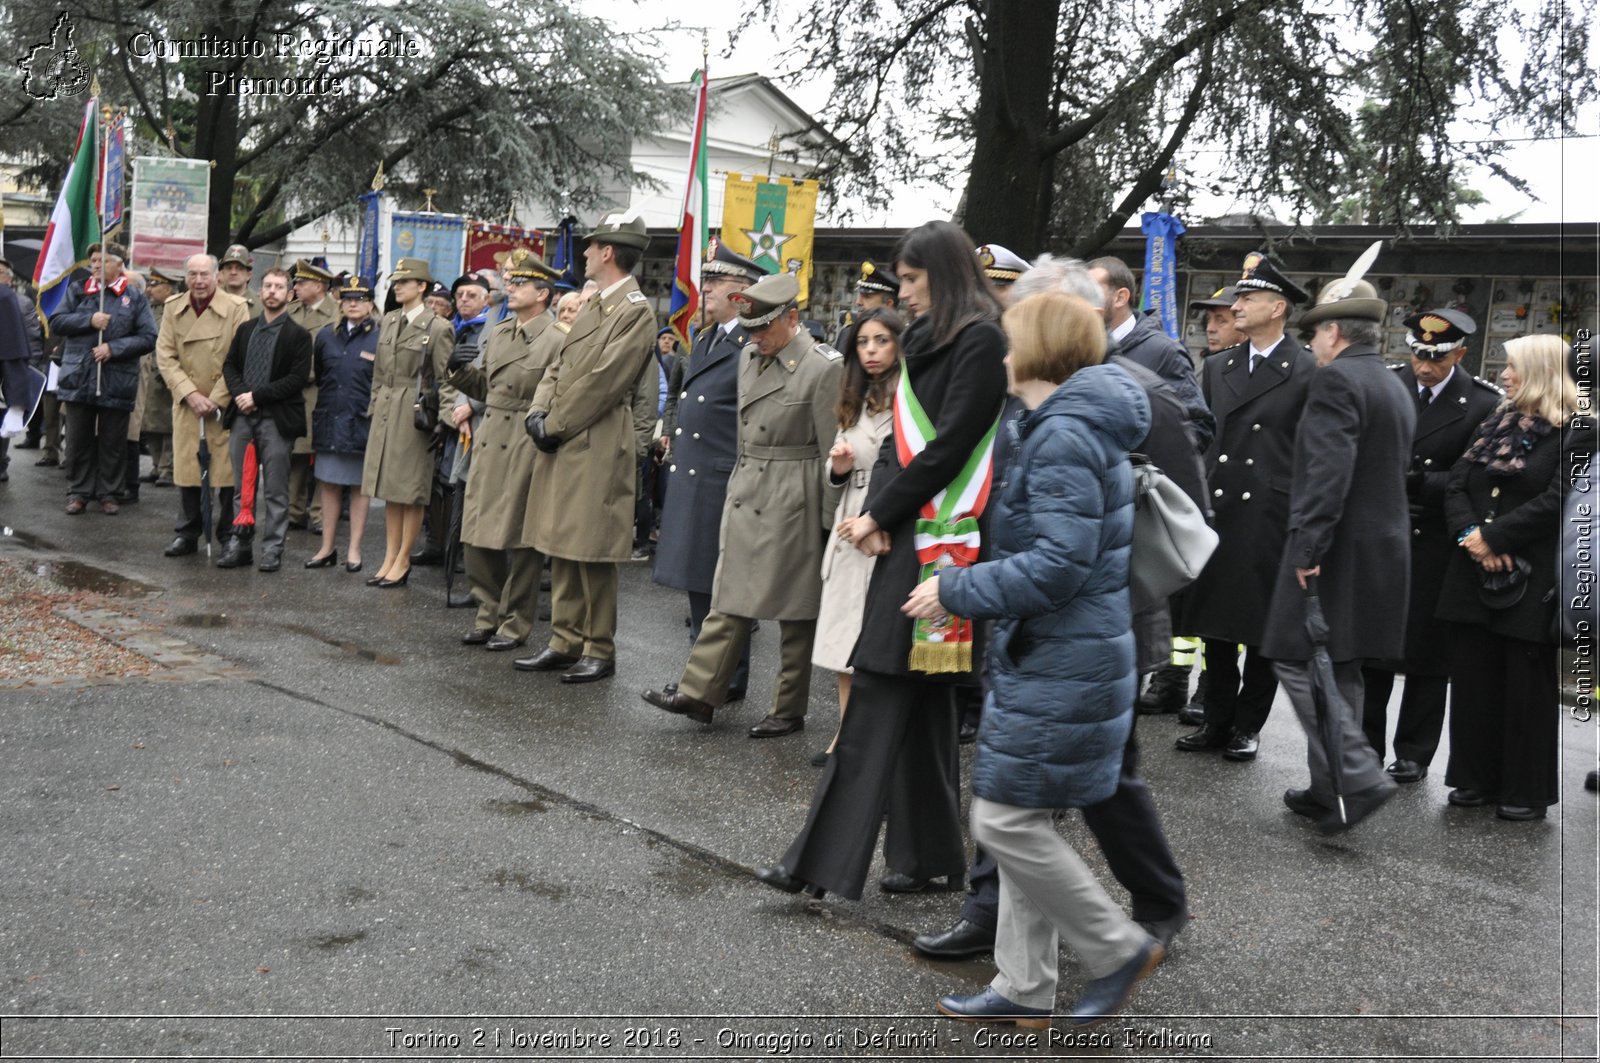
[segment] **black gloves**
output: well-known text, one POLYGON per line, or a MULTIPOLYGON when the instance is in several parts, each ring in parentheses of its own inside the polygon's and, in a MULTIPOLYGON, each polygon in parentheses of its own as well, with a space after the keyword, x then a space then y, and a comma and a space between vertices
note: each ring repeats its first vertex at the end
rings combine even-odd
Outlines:
POLYGON ((470 346, 459 346, 454 348, 447 364, 447 369, 454 370, 464 368, 472 364, 478 352, 470 346))
POLYGON ((547 434, 545 428, 545 411, 534 410, 530 412, 525 421, 525 428, 537 448, 544 453, 555 453, 561 444, 561 440, 547 434))

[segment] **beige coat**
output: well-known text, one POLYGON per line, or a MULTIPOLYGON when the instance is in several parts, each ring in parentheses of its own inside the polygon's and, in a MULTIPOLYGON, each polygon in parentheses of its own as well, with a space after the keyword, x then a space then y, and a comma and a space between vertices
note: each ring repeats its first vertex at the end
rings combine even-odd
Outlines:
MULTIPOLYGON (((326 294, 318 307, 314 311, 298 300, 291 301, 287 311, 289 318, 310 332, 314 344, 317 335, 323 327, 337 323, 341 318, 338 298, 326 294)), ((293 454, 312 454, 312 432, 313 414, 318 394, 315 378, 314 359, 308 384, 304 390, 306 434, 296 439, 293 445, 293 454)))
MULTIPOLYGON (((866 594, 876 558, 863 553, 852 544, 841 541, 831 528, 822 559, 822 586, 817 630, 812 659, 815 665, 837 671, 845 671, 861 628, 866 594)), ((840 496, 832 518, 834 526, 845 519, 859 515, 867 493, 868 484, 882 444, 892 428, 892 409, 873 414, 864 410, 856 423, 838 434, 835 441, 848 441, 854 453, 854 466, 840 496)))
MULTIPOLYGON (((174 295, 165 305, 156 348, 158 368, 172 395, 173 477, 177 486, 200 487, 199 447, 201 422, 184 400, 197 390, 225 409, 232 400, 221 370, 235 331, 249 319, 246 302, 218 289, 203 314, 196 316, 188 294, 174 295)), ((211 457, 209 482, 216 487, 233 487, 233 477, 228 445, 229 434, 217 415, 206 420, 206 439, 211 457)))
POLYGON ((526 415, 547 367, 557 357, 564 337, 549 314, 540 314, 521 328, 513 316, 493 327, 486 336, 482 368, 468 366, 451 372, 450 381, 464 395, 485 403, 473 440, 463 508, 462 543, 489 549, 509 549, 523 546, 525 520, 536 450, 525 428, 526 415))
POLYGON ((753 343, 739 355, 739 453, 729 481, 720 530, 720 550, 712 594, 712 607, 735 616, 782 620, 804 620, 818 617, 824 533, 830 522, 839 489, 829 487, 823 458, 838 430, 834 410, 838 398, 841 361, 832 347, 820 347, 803 328, 765 369, 753 343))
POLYGON ((566 334, 557 362, 545 372, 532 406, 546 413, 545 430, 563 443, 554 454, 536 453, 533 476, 537 488, 529 494, 524 529, 528 544, 551 556, 585 562, 626 562, 632 551, 636 478, 635 443, 630 396, 652 347, 657 327, 655 315, 635 279, 628 277, 613 293, 592 298, 566 334))
POLYGON ((414 427, 419 371, 423 393, 433 392, 454 347, 454 333, 451 324, 424 308, 413 323, 408 323, 401 309, 385 314, 380 324, 373 370, 369 433, 363 468, 362 493, 391 503, 421 505, 429 501, 435 461, 429 446, 432 437, 414 427))

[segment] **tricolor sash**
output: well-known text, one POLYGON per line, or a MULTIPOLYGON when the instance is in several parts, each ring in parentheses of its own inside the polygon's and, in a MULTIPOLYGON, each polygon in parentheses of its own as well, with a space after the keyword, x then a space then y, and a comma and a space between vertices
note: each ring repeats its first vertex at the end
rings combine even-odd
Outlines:
MULTIPOLYGON (((996 419, 954 480, 921 507, 914 529, 914 547, 921 566, 919 584, 948 567, 969 567, 978 560, 981 545, 978 519, 987 505, 992 479, 993 446, 1000 420, 996 419)), ((951 673, 971 671, 974 626, 971 620, 951 614, 940 621, 921 619, 913 621, 913 642, 908 664, 910 670, 925 673, 951 673)), ((902 371, 898 378, 893 410, 896 453, 899 466, 904 469, 936 436, 935 428, 910 387, 910 372, 902 371)))

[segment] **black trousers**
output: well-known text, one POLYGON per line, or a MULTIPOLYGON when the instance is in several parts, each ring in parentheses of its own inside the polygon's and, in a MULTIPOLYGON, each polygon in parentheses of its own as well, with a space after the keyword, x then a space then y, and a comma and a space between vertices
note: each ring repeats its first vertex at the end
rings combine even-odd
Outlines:
POLYGON ((918 678, 877 673, 857 668, 854 674, 848 704, 833 755, 824 767, 805 824, 783 858, 782 866, 797 878, 849 899, 860 899, 885 812, 888 820, 884 843, 885 861, 890 869, 919 879, 962 875, 966 862, 960 821, 956 711, 951 686, 918 678))
MULTIPOLYGON (((180 487, 180 519, 174 529, 177 536, 198 541, 202 534, 202 487, 180 487)), ((212 517, 213 535, 219 542, 231 537, 233 520, 236 515, 235 499, 235 489, 231 487, 216 488, 218 504, 213 508, 212 517)))
MULTIPOLYGON (((1424 768, 1430 765, 1439 745, 1445 718, 1448 676, 1408 675, 1404 685, 1393 744, 1395 758, 1415 761, 1424 768)), ((1387 740, 1387 706, 1390 699, 1396 673, 1366 665, 1362 670, 1364 687, 1363 732, 1381 760, 1385 756, 1387 740)))
MULTIPOLYGON (((692 591, 687 592, 690 609, 690 638, 691 648, 698 639, 705 620, 711 609, 711 594, 692 591)), ((750 649, 751 640, 746 640, 742 655, 729 687, 732 691, 745 691, 748 686, 750 649)))
POLYGON ((1247 734, 1259 733, 1268 718, 1278 685, 1271 662, 1262 657, 1256 647, 1247 647, 1242 677, 1238 662, 1238 647, 1233 641, 1203 639, 1207 680, 1205 723, 1247 734))
POLYGON ((63 402, 66 428, 66 458, 68 469, 68 495, 82 499, 109 498, 126 490, 126 441, 130 412, 85 403, 63 402))
POLYGON ((1560 716, 1557 647, 1492 634, 1485 628, 1473 625, 1458 626, 1450 682, 1451 693, 1449 717, 1451 748, 1446 777, 1448 786, 1480 791, 1501 804, 1540 808, 1555 804, 1558 799, 1560 716))
MULTIPOLYGON (((1174 917, 1186 908, 1186 884, 1168 843, 1150 792, 1138 771, 1140 757, 1134 731, 1130 730, 1116 790, 1108 799, 1082 809, 1085 822, 1101 848, 1112 874, 1131 896, 1133 920, 1140 922, 1157 922, 1174 917)), ((970 887, 960 917, 991 929, 996 926, 999 897, 999 875, 994 861, 981 847, 976 847, 974 862, 969 872, 970 887)))

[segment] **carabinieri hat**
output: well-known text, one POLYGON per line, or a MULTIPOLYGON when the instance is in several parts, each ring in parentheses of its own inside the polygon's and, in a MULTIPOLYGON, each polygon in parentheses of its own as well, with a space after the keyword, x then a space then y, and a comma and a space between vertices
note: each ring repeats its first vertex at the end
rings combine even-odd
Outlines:
MULTIPOLYGON (((389 277, 390 282, 405 280, 416 280, 430 286, 436 285, 427 260, 420 258, 402 258, 396 263, 396 267, 389 277)), ((438 292, 448 297, 449 293, 445 291, 438 292)), ((430 290, 427 294, 437 294, 430 290)))
POLYGON ((636 208, 623 212, 613 212, 603 217, 594 230, 585 236, 585 240, 637 248, 642 251, 648 246, 649 237, 646 225, 636 208))
POLYGON ((900 287, 900 280, 895 274, 868 260, 861 263, 860 276, 856 285, 858 291, 882 293, 897 299, 900 287))
POLYGON ((767 275, 766 271, 752 260, 733 252, 718 239, 713 238, 710 243, 711 255, 704 260, 702 266, 702 278, 718 276, 732 277, 753 282, 758 281, 767 275))
POLYGON ((1189 305, 1189 310, 1206 310, 1226 308, 1231 307, 1236 300, 1238 292, 1236 287, 1231 285, 1217 290, 1210 297, 1191 301, 1189 305))
POLYGON ((761 328, 773 322, 789 309, 797 305, 799 290, 799 279, 794 273, 783 272, 770 275, 742 291, 734 293, 728 298, 739 307, 739 323, 747 329, 761 328))
POLYGON ((1402 323, 1409 331, 1407 341, 1415 356, 1425 360, 1434 361, 1464 345, 1468 337, 1476 332, 1476 325, 1472 318, 1462 311, 1452 308, 1439 308, 1413 314, 1402 323))
POLYGON ((1302 315, 1298 323, 1302 327, 1337 318, 1346 318, 1382 322, 1387 315, 1387 302, 1379 297, 1376 289, 1362 278, 1376 259, 1382 245, 1382 240, 1373 243, 1356 261, 1344 277, 1324 285, 1318 294, 1316 304, 1302 315))
POLYGON ((373 300, 375 294, 371 285, 358 275, 351 275, 345 284, 339 290, 338 294, 340 299, 358 299, 373 300))
POLYGON ((976 252, 980 265, 985 276, 992 281, 999 284, 1011 284, 1020 278, 1029 268, 1028 262, 1008 249, 998 244, 987 244, 978 248, 976 252))
POLYGON ((1244 261, 1242 275, 1234 286, 1241 295, 1249 291, 1264 290, 1282 295, 1292 304, 1306 302, 1310 295, 1284 275, 1264 252, 1257 251, 1248 255, 1244 261))
POLYGON ((316 264, 305 259, 297 259, 292 272, 292 276, 295 281, 306 280, 321 282, 325 285, 332 285, 336 279, 335 275, 328 270, 316 264))
POLYGON ((506 282, 521 281, 533 281, 554 282, 560 277, 560 273, 550 266, 539 256, 526 248, 518 247, 508 252, 502 263, 502 268, 506 282))

